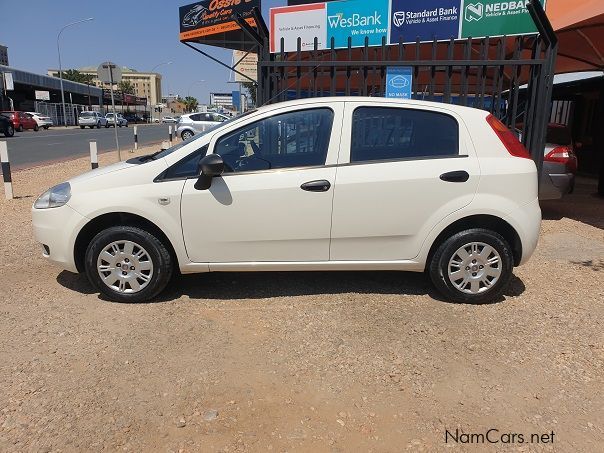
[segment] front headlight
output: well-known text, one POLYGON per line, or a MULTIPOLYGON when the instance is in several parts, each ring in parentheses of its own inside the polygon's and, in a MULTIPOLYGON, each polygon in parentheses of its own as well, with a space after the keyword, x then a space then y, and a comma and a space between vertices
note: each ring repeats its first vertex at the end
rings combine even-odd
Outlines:
POLYGON ((71 196, 71 188, 69 183, 65 182, 54 187, 50 189, 40 196, 36 201, 34 205, 34 209, 44 209, 60 207, 66 204, 69 200, 71 196))

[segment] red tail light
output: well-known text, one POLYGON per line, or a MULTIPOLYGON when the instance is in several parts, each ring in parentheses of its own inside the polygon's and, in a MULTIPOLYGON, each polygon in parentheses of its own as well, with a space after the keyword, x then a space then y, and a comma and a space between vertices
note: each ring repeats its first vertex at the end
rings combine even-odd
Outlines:
POLYGON ((489 115, 486 120, 495 132, 510 154, 516 157, 526 158, 530 159, 530 155, 528 151, 515 135, 500 121, 494 115, 489 115))
POLYGON ((568 170, 573 173, 576 173, 577 169, 577 159, 571 147, 565 146, 560 146, 555 148, 546 155, 544 159, 545 161, 554 162, 565 164, 568 170))

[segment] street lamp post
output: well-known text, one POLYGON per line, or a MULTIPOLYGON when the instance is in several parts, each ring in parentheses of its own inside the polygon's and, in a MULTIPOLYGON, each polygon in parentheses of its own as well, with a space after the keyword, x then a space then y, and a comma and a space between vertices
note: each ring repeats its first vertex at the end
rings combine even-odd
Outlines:
MULTIPOLYGON (((174 62, 171 61, 166 62, 160 63, 153 67, 150 72, 151 74, 159 67, 165 65, 170 65, 174 62)), ((153 115, 151 111, 151 105, 150 101, 151 95, 150 97, 151 92, 150 87, 151 89, 151 83, 150 81, 149 90, 149 94, 147 97, 149 101, 150 110, 149 112, 150 120, 151 120, 153 115)))
MULTIPOLYGON (((190 91, 193 86, 198 83, 205 83, 205 80, 198 80, 193 82, 192 82, 189 87, 187 93, 187 97, 190 97, 190 91)), ((192 113, 191 111, 190 113, 192 113)))
POLYGON ((61 57, 60 48, 60 38, 62 33, 66 28, 85 22, 95 20, 91 17, 74 22, 70 23, 62 27, 57 36, 57 46, 59 65, 59 73, 61 93, 62 102, 63 122, 65 127, 67 126, 65 100, 63 84, 62 71, 61 57))

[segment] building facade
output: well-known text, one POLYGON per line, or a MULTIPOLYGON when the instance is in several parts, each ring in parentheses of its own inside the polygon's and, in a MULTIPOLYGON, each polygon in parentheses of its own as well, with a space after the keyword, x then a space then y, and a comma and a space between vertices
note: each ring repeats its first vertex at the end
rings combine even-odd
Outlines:
MULTIPOLYGON (((150 105, 154 106, 160 104, 162 99, 162 91, 161 87, 162 77, 159 73, 140 72, 127 67, 122 67, 122 81, 128 81, 134 86, 134 95, 148 99, 150 105)), ((97 67, 84 67, 77 69, 80 73, 93 76, 92 83, 96 86, 102 88, 109 88, 108 84, 104 84, 97 78, 97 67)), ((55 77, 59 76, 57 69, 48 69, 48 75, 55 77)), ((117 90, 117 83, 113 88, 117 90)))
POLYGON ((0 45, 0 65, 9 66, 8 52, 8 48, 6 46, 0 45))

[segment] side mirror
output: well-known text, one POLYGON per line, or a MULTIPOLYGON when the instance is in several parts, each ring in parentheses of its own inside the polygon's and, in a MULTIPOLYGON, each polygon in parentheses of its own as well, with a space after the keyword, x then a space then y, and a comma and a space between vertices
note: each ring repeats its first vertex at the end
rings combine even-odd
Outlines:
POLYGON ((216 154, 210 154, 201 159, 198 165, 199 176, 194 186, 195 190, 207 190, 211 187, 212 179, 223 174, 224 170, 224 162, 221 156, 216 154))

